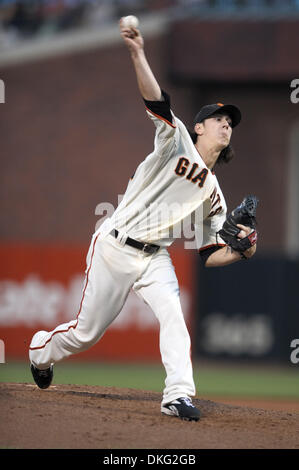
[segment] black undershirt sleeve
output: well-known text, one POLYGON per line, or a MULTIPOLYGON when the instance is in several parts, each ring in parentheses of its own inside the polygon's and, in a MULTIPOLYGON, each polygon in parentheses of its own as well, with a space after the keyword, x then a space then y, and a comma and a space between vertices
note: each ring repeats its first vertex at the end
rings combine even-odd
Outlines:
POLYGON ((171 104, 170 101, 170 97, 165 91, 161 90, 164 100, 162 101, 149 101, 144 99, 144 102, 147 108, 155 114, 165 119, 172 124, 173 120, 173 119, 170 108, 171 104))
MULTIPOLYGON (((171 123, 173 122, 172 115, 170 109, 171 104, 170 101, 170 97, 165 91, 161 90, 162 91, 162 95, 164 99, 163 101, 149 101, 144 99, 144 102, 147 108, 155 114, 165 119, 171 123)), ((222 247, 220 246, 213 246, 200 251, 200 255, 204 265, 210 255, 222 247)))
POLYGON ((214 246, 212 247, 211 247, 201 250, 199 253, 201 257, 201 259, 205 267, 205 264, 209 256, 213 253, 217 251, 222 248, 224 247, 220 246, 214 246))

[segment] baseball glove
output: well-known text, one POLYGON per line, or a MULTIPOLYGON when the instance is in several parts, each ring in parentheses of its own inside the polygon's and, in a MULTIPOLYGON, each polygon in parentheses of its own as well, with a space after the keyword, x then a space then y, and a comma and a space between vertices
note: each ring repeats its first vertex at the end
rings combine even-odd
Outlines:
POLYGON ((228 215, 221 230, 217 233, 225 242, 229 246, 234 250, 240 253, 243 253, 257 242, 256 219, 256 213, 257 205, 259 201, 257 197, 253 195, 249 195, 244 198, 241 204, 228 215), (246 237, 242 239, 238 239, 238 235, 241 230, 236 224, 240 224, 252 228, 252 232, 246 237))

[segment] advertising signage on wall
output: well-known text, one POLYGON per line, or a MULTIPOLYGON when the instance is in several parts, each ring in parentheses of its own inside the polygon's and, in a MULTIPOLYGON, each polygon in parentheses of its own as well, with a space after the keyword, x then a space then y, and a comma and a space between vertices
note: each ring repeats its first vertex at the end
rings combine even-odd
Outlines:
POLYGON ((257 258, 245 263, 238 263, 227 267, 214 269, 203 269, 199 264, 200 278, 198 293, 198 310, 196 326, 196 351, 198 355, 219 359, 260 359, 281 361, 290 363, 290 356, 293 351, 289 348, 299 336, 299 318, 298 314, 299 296, 297 285, 299 277, 299 263, 295 261, 289 261, 285 259, 257 258))
MULTIPOLYGON (((28 350, 33 334, 39 330, 51 331, 60 324, 68 322, 76 317, 81 300, 84 281, 85 260, 87 251, 86 246, 16 244, 9 244, 0 246, 0 253, 2 261, 0 269, 0 337, 6 358, 28 358, 28 350)), ((123 309, 98 343, 86 352, 73 356, 73 360, 91 359, 98 360, 149 360, 160 361, 159 340, 159 324, 151 309, 131 291, 123 309)), ((193 252, 179 247, 170 249, 180 286, 180 295, 187 326, 191 325, 194 308, 192 302, 194 298, 193 287, 193 252)))

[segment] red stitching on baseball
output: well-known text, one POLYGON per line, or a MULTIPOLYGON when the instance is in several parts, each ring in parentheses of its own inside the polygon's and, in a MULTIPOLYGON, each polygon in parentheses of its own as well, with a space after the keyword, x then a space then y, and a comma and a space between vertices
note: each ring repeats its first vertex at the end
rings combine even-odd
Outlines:
POLYGON ((251 243, 251 245, 252 245, 256 244, 257 240, 257 232, 255 231, 253 231, 248 237, 251 243))

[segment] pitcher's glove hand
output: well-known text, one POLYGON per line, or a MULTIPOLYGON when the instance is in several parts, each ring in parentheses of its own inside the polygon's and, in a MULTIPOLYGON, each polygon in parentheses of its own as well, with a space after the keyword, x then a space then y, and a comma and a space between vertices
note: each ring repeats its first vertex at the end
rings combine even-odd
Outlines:
POLYGON ((241 204, 230 213, 225 221, 221 230, 217 233, 225 242, 229 246, 234 250, 240 253, 242 253, 252 247, 257 242, 256 219, 256 209, 259 201, 257 197, 253 195, 249 195, 244 198, 241 204), (238 227, 238 223, 251 228, 252 230, 250 234, 244 238, 237 237, 242 229, 238 227))

